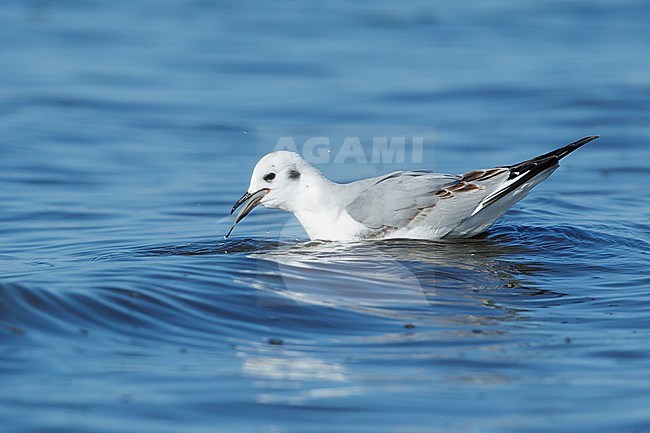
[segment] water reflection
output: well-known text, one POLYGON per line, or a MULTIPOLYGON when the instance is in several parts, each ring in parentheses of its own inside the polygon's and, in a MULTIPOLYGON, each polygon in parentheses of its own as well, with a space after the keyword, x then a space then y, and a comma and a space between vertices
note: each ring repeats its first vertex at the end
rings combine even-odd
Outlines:
POLYGON ((259 290, 270 290, 283 297, 299 303, 314 303, 327 306, 377 312, 378 307, 385 313, 392 310, 403 312, 404 308, 471 303, 495 309, 499 307, 489 298, 496 292, 519 290, 536 291, 535 287, 527 287, 529 277, 542 270, 540 266, 515 262, 511 257, 528 253, 525 247, 486 238, 480 238, 457 242, 439 242, 402 240, 350 243, 314 242, 280 245, 275 248, 250 253, 249 257, 256 259, 257 267, 249 271, 248 283, 259 290))
MULTIPOLYGON (((322 341, 288 341, 282 345, 242 343, 236 347, 244 374, 253 380, 259 403, 306 405, 325 399, 363 395, 367 384, 408 392, 422 386, 418 379, 384 371, 380 377, 372 377, 362 365, 393 363, 397 365, 436 365, 437 376, 427 378, 435 383, 464 383, 490 385, 512 381, 511 370, 518 362, 507 353, 519 344, 517 334, 503 323, 519 319, 520 309, 511 306, 509 301, 523 293, 539 293, 537 288, 528 286, 528 278, 544 269, 540 266, 518 263, 512 258, 529 252, 525 246, 514 246, 505 238, 494 240, 485 237, 458 242, 437 242, 402 240, 351 243, 311 242, 276 245, 249 253, 256 265, 234 283, 259 290, 258 304, 271 308, 318 306, 391 320, 395 327, 385 331, 377 329, 370 333, 359 330, 346 331, 322 341), (322 351, 321 346, 338 349, 322 351)), ((555 299, 559 294, 546 293, 555 299)))
POLYGON ((262 344, 242 343, 236 347, 238 356, 242 363, 243 374, 253 380, 254 387, 259 390, 256 399, 259 403, 268 404, 280 404, 303 405, 313 400, 320 399, 347 397, 362 391, 361 387, 356 386, 347 369, 341 362, 323 359, 317 354, 299 350, 276 346, 266 346, 262 344))
POLYGON ((426 368, 431 386, 465 384, 487 386, 517 380, 513 373, 520 363, 521 336, 517 324, 525 322, 528 306, 521 298, 557 301, 562 295, 531 284, 549 269, 535 262, 532 245, 500 235, 453 242, 398 240, 351 243, 243 240, 237 239, 225 241, 203 240, 186 244, 134 247, 96 258, 107 262, 138 259, 144 269, 151 260, 162 259, 176 271, 165 277, 170 287, 151 288, 148 292, 153 298, 170 299, 182 331, 186 325, 185 318, 198 308, 206 308, 206 314, 199 317, 208 333, 219 329, 232 344, 241 374, 250 381, 257 403, 288 406, 333 405, 340 399, 369 398, 370 389, 400 390, 406 393, 422 389, 422 379, 415 373, 426 368), (228 300, 226 287, 215 293, 213 282, 231 286, 241 297, 228 300), (394 365, 401 369, 381 368, 380 374, 371 372, 377 365, 394 365), (171 262, 169 256, 182 256, 181 262, 171 262), (230 266, 234 267, 222 278, 216 279, 230 266), (405 377, 403 366, 411 366, 410 373, 405 377), (231 321, 222 323, 217 317, 229 317, 231 321), (234 326, 240 326, 239 332, 229 331, 234 326))

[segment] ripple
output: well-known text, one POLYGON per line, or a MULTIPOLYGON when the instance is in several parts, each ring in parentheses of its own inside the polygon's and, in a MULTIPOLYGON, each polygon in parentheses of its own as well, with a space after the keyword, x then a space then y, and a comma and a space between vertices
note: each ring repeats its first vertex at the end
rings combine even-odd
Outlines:
MULTIPOLYGON (((561 7, 466 2, 422 7, 400 3, 292 2, 217 2, 212 0, 105 2, 3 2, 3 81, 0 211, 0 414, 2 433, 45 432, 311 431, 326 428, 333 431, 457 431, 646 431, 647 425, 650 294, 647 178, 649 154, 648 104, 647 2, 563 2, 561 7), (394 169, 435 168, 457 172, 522 159, 551 143, 591 133, 604 134, 600 142, 571 157, 552 178, 511 211, 486 236, 455 242, 385 241, 346 244, 306 242, 302 230, 289 227, 286 216, 258 208, 233 239, 223 240, 231 218, 218 220, 246 185, 255 161, 274 146, 281 130, 297 129, 358 133, 386 131, 386 121, 414 133, 423 125, 436 126, 420 164, 408 162, 394 169)), ((387 165, 322 165, 323 170, 339 180, 392 169, 387 165)))
MULTIPOLYGON (((606 251, 596 253, 592 247, 606 245, 635 251, 644 242, 603 230, 603 226, 589 230, 570 226, 497 226, 489 235, 460 241, 444 242, 397 240, 348 243, 326 242, 285 242, 247 239, 203 240, 179 244, 125 245, 117 248, 109 242, 95 245, 96 249, 87 250, 87 243, 62 247, 78 260, 86 260, 91 267, 79 272, 70 264, 62 267, 58 262, 49 265, 52 284, 47 288, 42 284, 8 284, 1 287, 5 308, 1 310, 4 322, 29 334, 35 331, 79 336, 81 328, 89 332, 105 332, 152 341, 163 341, 185 347, 204 347, 208 344, 227 344, 229 339, 262 334, 272 337, 324 332, 323 324, 349 332, 350 324, 361 317, 371 326, 393 326, 394 322, 429 327, 469 326, 479 328, 517 319, 533 308, 547 308, 596 301, 595 297, 578 294, 568 288, 552 290, 538 284, 547 276, 560 274, 568 277, 608 271, 615 264, 592 262, 599 257, 610 257, 606 251), (579 271, 559 265, 567 256, 590 261, 579 271), (296 311, 270 323, 265 322, 287 307, 296 311), (554 251, 552 257, 543 251, 554 251)), ((21 276, 39 275, 39 268, 21 276)))
POLYGON ((554 225, 541 227, 521 226, 501 226, 491 232, 490 238, 496 240, 505 240, 512 245, 529 247, 532 252, 538 248, 560 250, 564 249, 571 250, 590 245, 601 247, 603 246, 620 247, 631 250, 647 249, 650 245, 644 240, 623 235, 619 226, 598 224, 592 226, 588 229, 566 225, 554 225))

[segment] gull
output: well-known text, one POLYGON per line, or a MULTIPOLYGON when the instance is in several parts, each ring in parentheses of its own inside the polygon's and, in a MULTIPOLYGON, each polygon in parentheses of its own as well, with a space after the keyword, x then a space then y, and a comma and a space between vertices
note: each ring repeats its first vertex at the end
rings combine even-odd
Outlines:
POLYGON ((474 170, 458 175, 434 173, 426 170, 397 171, 384 175, 343 184, 331 181, 297 153, 286 151, 276 151, 263 156, 254 168, 248 190, 233 206, 231 214, 242 205, 226 238, 230 235, 235 226, 259 204, 267 208, 279 209, 293 213, 312 240, 338 241, 399 238, 436 240, 473 237, 485 231, 512 206, 526 196, 532 188, 550 176, 558 168, 560 159, 600 136, 593 134, 545 154, 513 165, 474 170))

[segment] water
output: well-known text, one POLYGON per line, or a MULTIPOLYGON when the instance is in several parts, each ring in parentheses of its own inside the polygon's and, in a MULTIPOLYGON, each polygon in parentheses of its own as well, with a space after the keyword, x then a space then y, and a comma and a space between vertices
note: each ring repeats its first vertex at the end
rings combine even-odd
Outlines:
MULTIPOLYGON (((432 4, 428 2, 325 3, 184 1, 46 2, 0 2, 0 185, 0 424, 3 432, 313 432, 317 431, 482 432, 650 432, 650 278, 648 274, 650 90, 646 2, 464 2, 432 4), (226 241, 230 207, 246 188, 253 165, 274 143, 257 139, 259 133, 298 125, 370 134, 388 124, 406 130, 415 125, 435 129, 435 146, 424 149, 423 160, 400 165, 455 172, 520 161, 589 134, 603 136, 566 159, 560 169, 482 237, 455 243, 403 241, 344 244, 311 242, 287 214, 256 209, 226 241)), ((356 164, 322 164, 325 173, 341 181, 395 169, 391 165, 356 164)))

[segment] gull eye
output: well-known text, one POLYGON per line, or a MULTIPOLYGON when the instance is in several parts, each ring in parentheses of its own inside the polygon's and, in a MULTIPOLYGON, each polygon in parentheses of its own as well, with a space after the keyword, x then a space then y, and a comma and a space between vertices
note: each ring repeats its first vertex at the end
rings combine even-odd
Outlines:
POLYGON ((272 172, 268 173, 262 178, 267 182, 271 182, 276 176, 276 174, 272 172))

